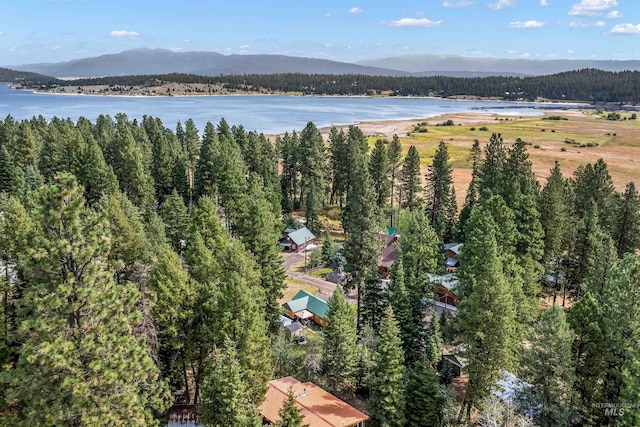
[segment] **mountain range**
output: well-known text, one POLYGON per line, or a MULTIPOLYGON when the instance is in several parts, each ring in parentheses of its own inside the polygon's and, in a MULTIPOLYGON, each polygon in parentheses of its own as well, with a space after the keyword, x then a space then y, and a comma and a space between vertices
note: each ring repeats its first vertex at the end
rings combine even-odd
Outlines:
POLYGON ((265 74, 288 73, 317 74, 351 74, 397 76, 422 76, 443 75, 455 77, 518 76, 544 75, 586 68, 595 68, 607 71, 640 70, 640 60, 617 61, 613 60, 543 60, 521 59, 475 58, 440 55, 407 55, 369 60, 350 63, 311 58, 295 57, 280 55, 225 55, 214 52, 176 52, 164 49, 148 49, 144 48, 63 62, 31 64, 10 67, 17 70, 57 77, 93 77, 182 73, 215 76, 223 74, 265 74))

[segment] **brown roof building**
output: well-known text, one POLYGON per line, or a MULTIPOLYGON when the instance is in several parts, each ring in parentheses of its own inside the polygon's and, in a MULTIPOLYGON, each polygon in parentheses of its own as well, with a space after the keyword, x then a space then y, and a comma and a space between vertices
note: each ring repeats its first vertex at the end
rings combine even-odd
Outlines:
POLYGON ((381 257, 378 264, 378 271, 381 276, 386 278, 390 276, 392 268, 398 257, 398 249, 400 240, 400 236, 396 234, 394 235, 390 235, 383 233, 378 233, 379 240, 382 244, 382 250, 381 257))
POLYGON ((313 427, 364 427, 366 421, 369 417, 311 382, 302 383, 291 376, 269 381, 265 400, 259 409, 262 416, 270 423, 277 423, 279 419, 278 412, 283 405, 290 387, 292 387, 296 395, 296 402, 304 418, 303 423, 313 427))

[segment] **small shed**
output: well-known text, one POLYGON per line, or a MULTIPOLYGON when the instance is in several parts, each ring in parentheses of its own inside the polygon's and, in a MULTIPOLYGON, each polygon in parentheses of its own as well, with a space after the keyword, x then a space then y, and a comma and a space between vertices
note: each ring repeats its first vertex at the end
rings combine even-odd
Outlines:
POLYGON ((467 360, 455 354, 445 354, 442 358, 443 366, 448 364, 455 377, 459 377, 465 374, 465 369, 467 364, 467 360))
POLYGON ((303 325, 299 322, 291 322, 289 325, 285 326, 285 335, 288 340, 292 340, 293 338, 301 336, 303 333, 303 325))
POLYGON ((279 243, 282 247, 284 251, 291 252, 301 252, 311 247, 315 247, 316 242, 316 238, 308 228, 304 227, 298 230, 287 228, 279 243))

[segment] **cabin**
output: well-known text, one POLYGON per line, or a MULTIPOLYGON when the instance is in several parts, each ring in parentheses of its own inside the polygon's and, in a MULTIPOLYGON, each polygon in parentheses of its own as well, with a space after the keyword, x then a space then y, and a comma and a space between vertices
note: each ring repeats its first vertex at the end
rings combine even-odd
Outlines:
POLYGON ((278 241, 284 251, 289 252, 300 252, 312 247, 316 247, 316 238, 308 228, 304 227, 300 229, 287 228, 284 233, 283 237, 278 241))
POLYGON ((435 290, 437 295, 437 301, 441 302, 441 303, 455 307, 458 299, 456 293, 459 283, 457 278, 454 274, 450 273, 449 274, 441 275, 428 274, 428 282, 435 286, 435 290))
POLYGON ((447 243, 443 245, 443 250, 446 256, 446 266, 448 271, 453 271, 459 267, 459 256, 464 245, 463 243, 447 243))
POLYGON ((287 397, 290 387, 294 391, 296 398, 296 403, 303 417, 302 423, 311 427, 364 427, 369 417, 365 414, 311 382, 302 383, 293 377, 285 377, 278 379, 272 380, 267 383, 267 392, 264 401, 259 408, 260 413, 267 424, 277 424, 280 420, 278 413, 287 397))
POLYGON ((378 264, 378 272, 384 279, 391 275, 392 268, 398 257, 398 249, 400 245, 400 235, 395 234, 395 229, 389 228, 387 233, 378 233, 378 236, 382 244, 381 258, 378 264))
POLYGON ((291 322, 291 323, 285 326, 285 337, 290 341, 303 335, 303 325, 299 322, 291 322))
POLYGON ((327 318, 328 310, 328 304, 323 300, 301 289, 291 300, 283 305, 285 315, 292 319, 298 319, 299 321, 304 323, 310 320, 321 326, 327 326, 328 324, 327 318))

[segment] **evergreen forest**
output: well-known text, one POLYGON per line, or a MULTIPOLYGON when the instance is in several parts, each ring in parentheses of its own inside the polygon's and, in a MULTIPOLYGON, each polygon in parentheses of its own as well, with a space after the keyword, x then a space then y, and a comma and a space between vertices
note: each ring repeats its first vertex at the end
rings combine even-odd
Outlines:
POLYGON ((25 87, 38 89, 59 86, 76 87, 90 85, 107 85, 113 94, 117 94, 120 87, 140 86, 151 87, 167 83, 196 83, 212 85, 221 85, 224 89, 235 92, 259 92, 299 93, 306 95, 346 95, 433 96, 440 97, 463 96, 488 97, 509 100, 529 100, 545 99, 557 101, 580 101, 592 103, 613 103, 621 105, 638 105, 640 89, 640 71, 611 72, 594 69, 583 69, 545 76, 525 77, 454 77, 442 76, 420 77, 406 77, 350 75, 294 74, 269 74, 204 76, 185 74, 118 76, 66 80, 48 79, 42 76, 25 76, 25 81, 21 82, 25 87))
MULTIPOLYGON (((208 426, 259 426, 268 380, 290 375, 317 384, 368 414, 370 426, 582 426, 639 426, 640 417, 640 197, 633 181, 618 193, 602 160, 579 167, 568 177, 557 163, 543 183, 534 176, 525 140, 506 141, 497 133, 471 147, 472 179, 463 206, 457 205, 447 143, 441 142, 424 176, 416 147, 405 147, 398 136, 371 142, 357 126, 332 130, 326 138, 311 121, 305 128, 272 139, 221 119, 198 130, 192 120, 170 126, 149 115, 139 121, 122 114, 80 120, 35 118, 18 122, 10 116, 0 121, 0 291, 2 295, 0 343, 0 426, 165 426, 175 391, 183 390, 188 404, 197 405, 201 424, 208 426), (287 341, 280 322, 281 302, 288 283, 279 241, 284 229, 304 224, 323 242, 316 253, 326 265, 342 265, 347 276, 328 299, 328 326, 317 330, 306 347, 287 341), (457 313, 435 314, 436 285, 429 278, 447 272, 443 243, 464 243, 457 272, 457 313), (382 246, 379 234, 392 226, 402 238, 389 280, 379 277, 378 268, 382 246), (524 383, 510 402, 495 398, 506 372, 524 383), (441 356, 454 348, 466 362, 464 387, 441 356), (329 211, 337 212, 339 228, 330 229, 326 220, 329 211)), ((548 77, 478 79, 357 77, 358 85, 326 84, 327 76, 221 76, 218 81, 280 90, 346 94, 389 89, 399 95, 458 94, 501 96, 506 92, 525 92, 526 96, 636 103, 638 73, 608 73, 585 70, 548 77)), ((304 425, 291 392, 280 411, 281 427, 304 425)))

